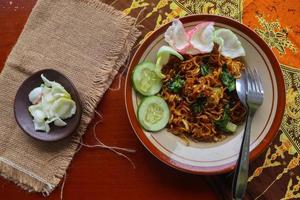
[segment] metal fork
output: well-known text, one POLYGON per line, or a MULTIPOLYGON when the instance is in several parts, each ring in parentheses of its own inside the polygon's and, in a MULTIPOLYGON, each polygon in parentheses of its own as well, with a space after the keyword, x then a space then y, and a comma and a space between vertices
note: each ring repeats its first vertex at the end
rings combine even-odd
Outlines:
MULTIPOLYGON (((248 111, 247 113, 245 129, 242 142, 239 156, 233 181, 233 198, 237 200, 241 200, 244 196, 246 191, 248 179, 249 159, 249 153, 251 126, 252 120, 257 109, 262 105, 263 101, 264 92, 261 79, 258 74, 256 70, 252 70, 247 67, 246 69, 245 76, 246 84, 244 94, 238 94, 243 104, 247 107, 248 111), (245 96, 242 99, 241 96, 245 96)), ((242 91, 237 91, 240 92, 242 91)))

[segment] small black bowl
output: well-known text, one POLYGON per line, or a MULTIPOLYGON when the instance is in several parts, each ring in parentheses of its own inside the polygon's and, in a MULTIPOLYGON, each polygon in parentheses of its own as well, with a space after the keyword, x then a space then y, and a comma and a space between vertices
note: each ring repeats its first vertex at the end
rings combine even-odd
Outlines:
POLYGON ((37 72, 25 80, 20 87, 17 92, 15 97, 14 106, 14 112, 16 121, 23 131, 32 137, 44 141, 56 141, 62 139, 66 137, 75 131, 80 123, 81 118, 82 114, 82 107, 80 98, 78 93, 73 83, 69 79, 59 72, 55 70, 51 69, 46 69, 37 72), (38 131, 34 130, 33 118, 28 110, 28 108, 31 104, 28 96, 31 90, 41 85, 43 82, 41 78, 41 74, 42 74, 51 81, 55 81, 61 84, 70 94, 72 98, 76 104, 76 113, 71 118, 64 120, 67 124, 66 126, 62 127, 58 127, 50 123, 50 132, 38 131))

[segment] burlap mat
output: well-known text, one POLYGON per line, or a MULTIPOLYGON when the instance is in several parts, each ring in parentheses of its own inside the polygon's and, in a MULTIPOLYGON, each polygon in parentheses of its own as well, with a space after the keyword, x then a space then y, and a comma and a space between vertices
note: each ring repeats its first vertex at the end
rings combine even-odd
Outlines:
POLYGON ((8 58, 0 77, 0 171, 1 175, 21 186, 28 191, 42 192, 48 194, 58 185, 75 153, 80 138, 84 133, 93 116, 93 112, 97 104, 111 83, 119 68, 125 61, 130 50, 140 33, 134 26, 134 19, 121 13, 113 8, 95 0, 39 0, 33 10, 17 43, 8 58), (71 79, 79 91, 83 106, 83 114, 79 129, 71 137, 59 142, 51 143, 40 142, 24 134, 15 121, 13 110, 14 97, 19 86, 31 74, 45 68, 52 68, 61 72, 71 79))

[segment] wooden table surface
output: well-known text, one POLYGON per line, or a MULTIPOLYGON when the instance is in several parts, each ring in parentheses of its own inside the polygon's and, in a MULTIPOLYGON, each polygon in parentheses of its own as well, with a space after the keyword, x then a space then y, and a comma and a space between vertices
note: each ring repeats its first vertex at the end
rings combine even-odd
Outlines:
MULTIPOLYGON (((99 105, 97 110, 103 114, 104 120, 102 124, 97 127, 97 134, 102 141, 110 145, 122 146, 135 149, 137 153, 129 155, 135 164, 137 169, 133 169, 128 161, 107 150, 87 149, 83 147, 80 151, 74 158, 67 172, 67 178, 65 184, 63 196, 65 200, 72 199, 139 199, 201 199, 210 200, 217 199, 216 195, 209 186, 205 177, 201 176, 186 174, 175 170, 162 163, 154 157, 144 148, 135 135, 128 121, 124 101, 124 87, 118 91, 108 91, 99 105)), ((36 0, 0 0, 0 67, 3 68, 6 59, 17 40, 36 0)), ((41 194, 34 194, 26 192, 14 184, 0 177, 0 199, 6 200, 15 199, 44 199, 41 194)), ((98 119, 94 119, 83 139, 85 143, 93 144, 95 141, 92 136, 92 126, 98 119)), ((47 199, 59 199, 61 186, 59 186, 47 199)), ((117 85, 116 80, 112 86, 117 85)), ((119 2, 118 7, 123 7, 119 2)), ((122 84, 124 86, 124 78, 122 84)))

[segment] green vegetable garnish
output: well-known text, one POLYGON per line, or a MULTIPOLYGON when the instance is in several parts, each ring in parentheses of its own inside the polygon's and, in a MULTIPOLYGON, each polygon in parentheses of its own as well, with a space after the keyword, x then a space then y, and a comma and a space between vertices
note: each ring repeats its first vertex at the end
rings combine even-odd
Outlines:
POLYGON ((168 87, 172 92, 177 93, 181 90, 185 83, 185 81, 178 75, 176 75, 175 78, 174 78, 169 82, 168 87))
POLYGON ((225 65, 224 63, 221 75, 221 80, 224 85, 228 90, 230 92, 234 91, 236 88, 236 84, 235 79, 228 71, 226 63, 225 65))
POLYGON ((205 76, 209 74, 211 71, 208 65, 204 64, 202 66, 201 64, 200 71, 201 75, 205 76))
POLYGON ((203 96, 201 97, 199 97, 196 102, 191 105, 191 106, 193 113, 198 113, 202 112, 207 101, 207 98, 203 96))
POLYGON ((229 121, 229 107, 227 104, 224 109, 224 113, 221 119, 217 120, 214 122, 216 126, 222 130, 225 130, 225 128, 227 124, 229 121))
POLYGON ((229 111, 229 105, 226 105, 224 109, 224 113, 221 119, 217 120, 214 122, 217 127, 221 130, 227 132, 235 132, 237 127, 238 126, 233 123, 228 120, 230 120, 229 111))

